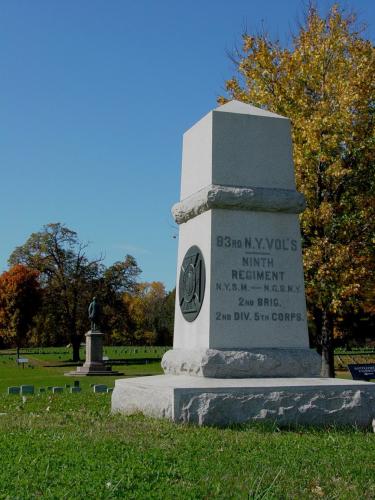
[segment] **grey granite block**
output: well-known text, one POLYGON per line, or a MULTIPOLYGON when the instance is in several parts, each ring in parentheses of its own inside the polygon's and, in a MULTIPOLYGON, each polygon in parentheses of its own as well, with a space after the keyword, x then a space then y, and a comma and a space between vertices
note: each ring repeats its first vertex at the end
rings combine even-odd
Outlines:
POLYGON ((190 375, 203 377, 224 378, 229 378, 304 377, 318 377, 320 373, 321 358, 313 349, 289 349, 257 348, 259 349, 239 350, 197 349, 174 349, 166 352, 162 359, 162 367, 165 373, 171 375, 190 375))
POLYGON ((112 397, 112 411, 128 415, 139 412, 149 416, 160 418, 167 418, 176 422, 221 426, 251 422, 271 421, 283 426, 304 425, 354 425, 364 427, 370 426, 375 414, 375 384, 341 379, 307 378, 229 379, 219 379, 185 376, 161 375, 163 376, 143 377, 117 380, 112 397))

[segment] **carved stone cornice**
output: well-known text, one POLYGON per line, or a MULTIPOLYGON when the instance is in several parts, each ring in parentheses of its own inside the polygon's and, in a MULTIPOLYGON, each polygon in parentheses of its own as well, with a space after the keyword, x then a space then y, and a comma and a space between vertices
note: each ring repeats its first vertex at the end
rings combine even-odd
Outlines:
POLYGON ((292 213, 298 214, 304 211, 306 205, 304 196, 296 190, 274 188, 252 187, 237 187, 221 185, 209 185, 190 196, 175 204, 172 208, 172 214, 177 224, 181 224, 211 209, 222 209, 252 211, 292 213))

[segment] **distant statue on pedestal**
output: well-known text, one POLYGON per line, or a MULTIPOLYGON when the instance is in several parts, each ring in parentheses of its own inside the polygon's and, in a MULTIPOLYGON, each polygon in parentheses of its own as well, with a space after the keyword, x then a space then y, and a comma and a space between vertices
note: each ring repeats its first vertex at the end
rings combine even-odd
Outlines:
POLYGON ((67 376, 94 376, 98 375, 103 376, 118 376, 124 374, 117 371, 112 371, 112 366, 106 364, 103 360, 103 344, 104 334, 100 330, 101 308, 96 299, 96 297, 93 297, 92 301, 89 305, 88 310, 88 316, 91 323, 91 330, 85 334, 86 346, 86 358, 83 366, 78 366, 75 370, 64 374, 67 376))
POLYGON ((100 320, 100 307, 97 301, 96 302, 96 297, 93 297, 93 299, 89 306, 88 311, 88 316, 91 322, 91 331, 93 332, 100 331, 99 318, 100 320))

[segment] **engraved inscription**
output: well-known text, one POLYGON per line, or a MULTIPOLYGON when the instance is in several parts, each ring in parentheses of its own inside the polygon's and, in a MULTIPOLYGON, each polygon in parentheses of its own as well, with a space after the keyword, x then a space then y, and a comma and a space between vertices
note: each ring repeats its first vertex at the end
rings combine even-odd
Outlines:
POLYGON ((303 283, 296 277, 293 269, 287 263, 299 258, 296 252, 300 251, 299 240, 286 237, 275 237, 252 235, 240 238, 226 234, 215 236, 216 247, 231 264, 223 268, 214 285, 215 292, 224 298, 227 294, 228 299, 222 310, 215 311, 216 321, 251 322, 257 323, 261 322, 290 324, 305 321, 305 317, 298 304, 302 301, 294 299, 303 294, 303 283))

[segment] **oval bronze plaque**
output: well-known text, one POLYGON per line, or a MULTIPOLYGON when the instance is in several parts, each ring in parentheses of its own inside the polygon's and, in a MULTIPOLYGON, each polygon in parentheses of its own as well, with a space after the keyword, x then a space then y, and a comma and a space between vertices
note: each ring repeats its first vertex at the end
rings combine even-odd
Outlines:
POLYGON ((192 246, 187 252, 183 260, 181 267, 179 281, 179 300, 181 311, 185 319, 190 322, 194 321, 199 314, 203 301, 205 289, 205 266, 202 253, 197 246, 192 246))

